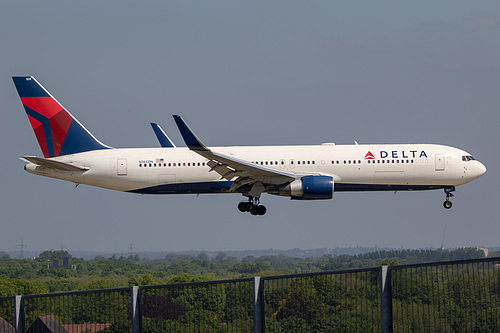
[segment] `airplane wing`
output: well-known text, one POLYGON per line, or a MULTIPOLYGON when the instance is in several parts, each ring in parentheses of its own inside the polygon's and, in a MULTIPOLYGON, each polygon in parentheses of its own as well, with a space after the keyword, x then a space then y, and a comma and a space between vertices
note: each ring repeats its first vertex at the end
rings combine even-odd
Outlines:
POLYGON ((40 166, 56 169, 67 171, 84 171, 89 170, 89 168, 80 166, 74 164, 57 161, 49 159, 42 158, 34 156, 23 156, 22 159, 40 166))
POLYGON ((160 126, 156 123, 150 123, 162 147, 167 148, 173 148, 177 147, 175 145, 166 134, 160 126))
POLYGON ((221 153, 215 152, 203 145, 193 132, 180 116, 174 115, 174 119, 185 142, 189 149, 210 160, 207 164, 223 178, 230 180, 235 179, 231 190, 234 190, 243 185, 252 184, 259 182, 265 185, 279 185, 298 179, 294 173, 256 164, 221 153))

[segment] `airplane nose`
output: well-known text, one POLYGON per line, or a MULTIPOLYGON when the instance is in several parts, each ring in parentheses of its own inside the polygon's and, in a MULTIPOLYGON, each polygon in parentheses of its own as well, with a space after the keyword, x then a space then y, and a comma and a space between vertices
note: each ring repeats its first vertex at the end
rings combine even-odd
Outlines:
POLYGON ((478 177, 483 175, 486 171, 486 167, 481 163, 479 161, 478 170, 478 177))

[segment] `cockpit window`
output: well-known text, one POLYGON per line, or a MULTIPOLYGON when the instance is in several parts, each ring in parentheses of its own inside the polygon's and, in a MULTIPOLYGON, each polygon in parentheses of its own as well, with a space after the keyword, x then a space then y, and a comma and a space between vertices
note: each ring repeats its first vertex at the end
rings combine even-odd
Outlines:
POLYGON ((476 159, 474 157, 469 155, 470 156, 462 156, 462 161, 466 161, 464 162, 474 160, 476 159))

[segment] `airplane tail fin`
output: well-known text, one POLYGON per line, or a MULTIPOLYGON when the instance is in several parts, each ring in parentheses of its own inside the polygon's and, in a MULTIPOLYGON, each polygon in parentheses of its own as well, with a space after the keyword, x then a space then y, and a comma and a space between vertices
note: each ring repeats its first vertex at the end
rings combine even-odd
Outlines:
POLYGON ((77 153, 94 150, 112 148, 105 145, 98 140, 74 117, 32 76, 13 77, 14 83, 45 158, 77 153))

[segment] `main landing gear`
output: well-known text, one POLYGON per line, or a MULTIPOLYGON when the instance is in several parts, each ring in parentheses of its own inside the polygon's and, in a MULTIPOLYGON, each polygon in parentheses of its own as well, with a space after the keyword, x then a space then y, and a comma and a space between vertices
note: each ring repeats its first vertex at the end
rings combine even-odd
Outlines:
POLYGON ((259 199, 254 197, 249 197, 249 201, 245 202, 245 201, 239 203, 238 206, 239 211, 244 212, 249 212, 253 215, 262 215, 266 214, 267 210, 265 206, 263 205, 259 205, 260 201, 259 199))
POLYGON ((450 198, 454 196, 451 192, 455 191, 455 187, 447 187, 443 189, 446 195, 446 199, 443 205, 445 209, 449 209, 452 207, 452 203, 450 200, 450 198))

